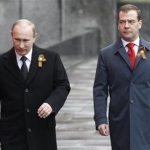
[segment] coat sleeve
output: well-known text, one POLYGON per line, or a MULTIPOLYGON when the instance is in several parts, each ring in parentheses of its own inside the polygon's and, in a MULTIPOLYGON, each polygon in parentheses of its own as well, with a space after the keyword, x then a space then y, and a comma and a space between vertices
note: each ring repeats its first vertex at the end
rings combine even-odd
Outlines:
POLYGON ((66 100, 70 90, 70 86, 66 71, 61 60, 59 55, 57 54, 56 54, 54 70, 54 89, 50 96, 46 99, 46 102, 49 103, 52 108, 54 113, 57 114, 60 109, 63 105, 65 101, 66 100))
POLYGON ((105 64, 104 59, 102 55, 102 52, 100 52, 98 60, 96 72, 94 84, 93 89, 94 106, 94 118, 96 126, 96 129, 98 125, 103 124, 107 124, 107 117, 106 113, 107 109, 107 105, 108 89, 108 79, 107 68, 105 64))

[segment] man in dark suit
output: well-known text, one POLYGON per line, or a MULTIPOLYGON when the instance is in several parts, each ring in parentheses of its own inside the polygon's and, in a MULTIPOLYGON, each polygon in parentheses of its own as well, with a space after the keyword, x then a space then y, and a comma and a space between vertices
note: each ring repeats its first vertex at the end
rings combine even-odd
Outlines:
POLYGON ((2 150, 57 150, 55 127, 56 123, 55 121, 55 117, 58 112, 63 105, 65 101, 70 90, 70 86, 66 72, 58 54, 54 52, 47 51, 38 47, 34 44, 36 37, 36 33, 34 24, 28 20, 22 19, 17 21, 13 24, 11 32, 13 45, 13 48, 9 51, 3 54, 0 58, 0 89, 1 109, 0 132, 0 138, 1 146, 2 150))
POLYGON ((134 5, 127 4, 120 7, 118 14, 118 28, 120 35, 120 39, 113 44, 101 50, 99 55, 96 73, 93 92, 94 94, 94 109, 95 113, 94 117, 97 129, 101 135, 106 136, 110 134, 112 150, 150 150, 150 85, 150 43, 145 40, 139 36, 139 31, 142 25, 141 11, 134 5), (108 92, 110 97, 109 110, 109 122, 107 116, 107 106, 108 92))

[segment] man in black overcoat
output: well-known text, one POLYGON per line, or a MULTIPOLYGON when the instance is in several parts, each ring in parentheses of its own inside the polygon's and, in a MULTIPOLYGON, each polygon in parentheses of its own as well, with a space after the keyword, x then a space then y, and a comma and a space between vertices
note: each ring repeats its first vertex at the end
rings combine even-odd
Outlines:
POLYGON ((0 138, 1 146, 2 150, 57 150, 55 127, 56 126, 55 117, 58 112, 63 105, 65 101, 70 90, 70 86, 66 72, 59 56, 57 53, 48 51, 38 47, 34 44, 36 37, 35 25, 28 20, 22 19, 15 22, 12 27, 11 32, 12 40, 13 44, 13 48, 0 56, 0 89, 1 109, 0 132, 0 138))

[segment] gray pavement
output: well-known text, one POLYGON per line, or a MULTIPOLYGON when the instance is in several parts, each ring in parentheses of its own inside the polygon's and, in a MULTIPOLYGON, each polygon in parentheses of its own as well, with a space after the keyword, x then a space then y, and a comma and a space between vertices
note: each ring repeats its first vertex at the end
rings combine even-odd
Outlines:
POLYGON ((111 150, 110 145, 110 141, 109 137, 104 137, 99 135, 97 131, 96 132, 95 127, 93 119, 93 107, 92 88, 95 74, 95 70, 97 61, 97 57, 82 60, 81 58, 69 58, 63 57, 62 59, 67 70, 72 89, 65 104, 58 114, 56 120, 57 118, 57 124, 56 128, 57 132, 57 136, 58 150, 111 150))

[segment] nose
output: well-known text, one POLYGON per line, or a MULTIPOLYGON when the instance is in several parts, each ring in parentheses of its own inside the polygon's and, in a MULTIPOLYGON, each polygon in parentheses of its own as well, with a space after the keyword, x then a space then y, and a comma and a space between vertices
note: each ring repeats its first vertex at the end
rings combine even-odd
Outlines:
POLYGON ((22 41, 20 41, 19 47, 22 48, 24 48, 24 42, 22 41))
POLYGON ((125 28, 128 28, 129 26, 129 22, 127 20, 125 23, 125 28))

